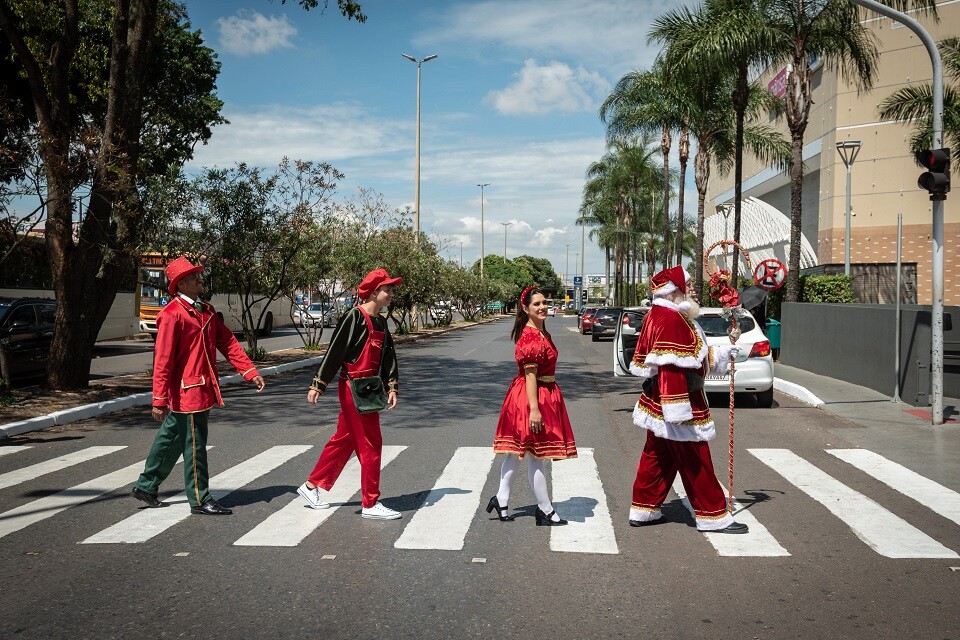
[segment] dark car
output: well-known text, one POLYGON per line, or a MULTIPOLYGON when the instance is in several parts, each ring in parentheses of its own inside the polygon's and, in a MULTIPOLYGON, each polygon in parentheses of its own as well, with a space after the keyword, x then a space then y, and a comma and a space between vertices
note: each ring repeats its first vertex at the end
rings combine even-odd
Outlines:
POLYGON ((616 332, 617 324, 620 320, 620 316, 622 311, 622 307, 602 307, 597 309, 594 314, 591 327, 592 341, 599 341, 602 336, 605 336, 613 338, 616 332))
POLYGON ((44 376, 54 330, 56 307, 55 301, 47 298, 0 298, 0 375, 8 381, 17 381, 44 376))

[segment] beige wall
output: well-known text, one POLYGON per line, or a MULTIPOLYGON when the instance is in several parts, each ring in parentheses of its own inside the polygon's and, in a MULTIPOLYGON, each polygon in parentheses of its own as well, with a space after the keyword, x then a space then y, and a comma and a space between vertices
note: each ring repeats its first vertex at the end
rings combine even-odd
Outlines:
MULTIPOLYGON (((821 156, 806 160, 820 167, 819 202, 804 202, 804 216, 818 216, 818 258, 820 263, 844 263, 846 169, 835 147, 838 140, 860 140, 862 145, 852 169, 851 262, 896 262, 896 228, 898 212, 904 215, 903 262, 918 262, 918 302, 931 304, 932 229, 929 196, 915 184, 921 171, 909 150, 910 127, 879 120, 877 104, 902 86, 931 82, 932 72, 928 54, 919 39, 906 27, 893 28, 890 18, 872 18, 865 23, 877 37, 881 53, 877 78, 871 91, 861 93, 824 65, 814 75, 813 105, 804 141, 805 146, 820 138, 821 156)), ((945 202, 945 305, 960 305, 960 190, 960 177, 956 179, 957 186, 945 202)), ((939 3, 940 23, 934 23, 930 18, 913 14, 936 40, 960 34, 960 0, 939 3)), ((732 175, 712 178, 707 202, 716 205, 718 196, 733 188, 732 175)), ((743 193, 758 197, 783 185, 787 179, 782 175, 743 193)), ((750 157, 745 160, 744 181, 766 169, 750 157)), ((757 81, 766 85, 783 67, 779 66, 763 73, 757 81)), ((953 150, 954 166, 960 165, 960 150, 953 150)), ((785 123, 781 120, 778 126, 787 135, 785 123)), ((708 215, 714 211, 714 206, 707 206, 708 215)))

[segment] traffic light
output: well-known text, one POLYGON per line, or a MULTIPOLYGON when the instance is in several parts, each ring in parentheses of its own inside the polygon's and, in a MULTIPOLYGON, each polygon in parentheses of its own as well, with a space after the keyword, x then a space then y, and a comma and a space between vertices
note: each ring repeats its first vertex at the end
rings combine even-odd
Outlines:
POLYGON ((945 194, 950 191, 950 150, 946 148, 920 151, 916 155, 917 162, 928 170, 921 174, 918 180, 918 185, 929 192, 932 199, 945 199, 945 194))
POLYGON ((587 302, 587 291, 585 288, 581 290, 581 298, 584 303, 587 302))

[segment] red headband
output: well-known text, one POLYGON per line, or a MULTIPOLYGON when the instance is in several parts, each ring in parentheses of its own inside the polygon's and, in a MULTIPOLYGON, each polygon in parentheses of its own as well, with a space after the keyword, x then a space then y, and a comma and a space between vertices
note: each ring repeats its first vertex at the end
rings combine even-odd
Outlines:
POLYGON ((524 305, 524 300, 529 292, 533 290, 538 289, 538 285, 530 285, 523 290, 520 296, 519 300, 521 305, 524 305))

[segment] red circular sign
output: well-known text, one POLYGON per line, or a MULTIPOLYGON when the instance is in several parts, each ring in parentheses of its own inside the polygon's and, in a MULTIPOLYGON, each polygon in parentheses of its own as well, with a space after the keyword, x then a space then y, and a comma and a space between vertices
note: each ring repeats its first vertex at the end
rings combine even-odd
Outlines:
POLYGON ((762 289, 770 291, 778 289, 784 285, 787 272, 786 266, 777 259, 765 259, 758 264, 754 270, 753 275, 756 285, 762 289))

